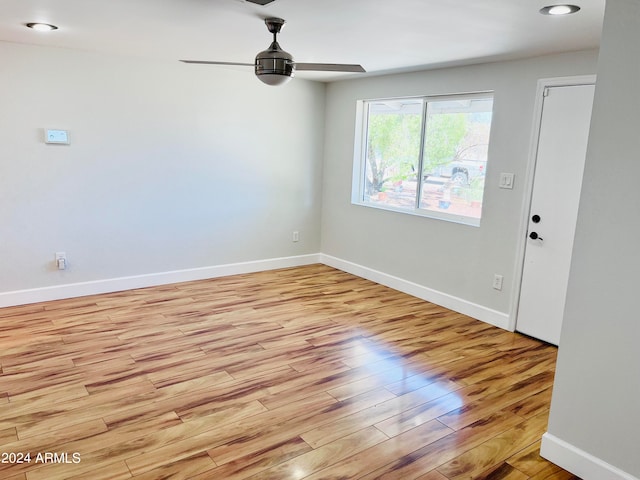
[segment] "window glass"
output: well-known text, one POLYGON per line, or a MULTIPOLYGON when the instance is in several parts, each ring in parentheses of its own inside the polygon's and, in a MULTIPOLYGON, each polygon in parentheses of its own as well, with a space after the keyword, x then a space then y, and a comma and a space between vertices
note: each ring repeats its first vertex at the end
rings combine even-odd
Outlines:
POLYGON ((356 145, 357 182, 354 180, 354 201, 360 204, 439 218, 476 225, 480 222, 487 164, 493 101, 492 95, 487 93, 437 97, 404 98, 362 101, 360 107, 363 117, 360 137, 363 145, 356 145))
POLYGON ((492 101, 485 99, 467 99, 451 101, 429 101, 427 111, 425 141, 423 157, 422 184, 419 208, 474 218, 479 220, 481 217, 491 120, 492 101))
POLYGON ((419 167, 423 110, 423 101, 413 99, 401 100, 368 103, 364 202, 399 207, 414 208, 417 189, 416 184, 416 173, 419 167))

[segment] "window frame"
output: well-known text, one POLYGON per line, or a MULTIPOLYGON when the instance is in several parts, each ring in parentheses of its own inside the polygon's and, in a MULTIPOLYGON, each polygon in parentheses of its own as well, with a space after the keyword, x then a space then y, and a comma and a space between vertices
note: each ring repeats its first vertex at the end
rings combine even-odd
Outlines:
MULTIPOLYGON (((467 99, 491 99, 493 107, 495 97, 493 90, 438 95, 422 95, 395 97, 386 97, 356 100, 356 112, 353 171, 352 175, 351 204, 400 213, 442 220, 472 226, 479 227, 482 215, 478 218, 444 212, 440 212, 420 207, 420 199, 424 182, 418 181, 414 208, 372 203, 365 200, 366 176, 367 163, 366 159, 368 135, 368 105, 376 102, 418 100, 422 102, 422 117, 420 135, 420 145, 418 161, 417 178, 422 178, 426 132, 425 121, 429 102, 436 102, 467 99)), ((492 109, 492 120, 489 134, 490 138, 493 125, 493 108, 492 109)), ((486 191, 486 183, 483 192, 483 204, 486 191)), ((489 167, 489 161, 487 157, 487 170, 489 167)))

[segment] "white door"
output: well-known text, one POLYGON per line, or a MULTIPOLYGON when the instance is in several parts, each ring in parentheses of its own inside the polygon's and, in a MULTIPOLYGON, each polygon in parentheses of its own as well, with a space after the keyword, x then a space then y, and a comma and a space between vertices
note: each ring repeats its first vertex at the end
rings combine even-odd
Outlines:
POLYGON ((594 85, 576 85, 545 88, 539 135, 533 188, 516 325, 518 331, 556 345, 559 343, 568 279, 586 152, 594 90, 594 85))

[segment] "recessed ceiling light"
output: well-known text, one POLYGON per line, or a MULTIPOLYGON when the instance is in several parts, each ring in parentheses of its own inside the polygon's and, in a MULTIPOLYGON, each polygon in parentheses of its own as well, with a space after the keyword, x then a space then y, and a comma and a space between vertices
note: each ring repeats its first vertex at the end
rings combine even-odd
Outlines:
POLYGON ((548 15, 566 15, 575 13, 579 11, 580 7, 575 5, 565 4, 561 4, 557 5, 554 5, 543 7, 540 11, 541 14, 548 15))
POLYGON ((49 24, 43 23, 27 23, 26 26, 37 31, 51 31, 56 30, 59 28, 57 26, 49 24))

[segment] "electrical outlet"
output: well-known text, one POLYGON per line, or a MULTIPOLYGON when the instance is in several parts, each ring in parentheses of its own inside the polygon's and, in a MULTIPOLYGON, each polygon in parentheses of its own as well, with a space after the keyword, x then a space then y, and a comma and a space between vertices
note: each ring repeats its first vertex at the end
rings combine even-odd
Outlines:
POLYGON ((67 267, 67 262, 66 253, 64 252, 56 252, 55 255, 55 260, 56 266, 58 270, 65 270, 67 267))
POLYGON ((501 291, 503 287, 503 276, 501 275, 495 274, 494 276, 493 283, 492 285, 494 289, 501 291))
POLYGON ((292 241, 294 242, 298 242, 299 240, 299 232, 297 231, 293 231, 292 234, 292 241))

